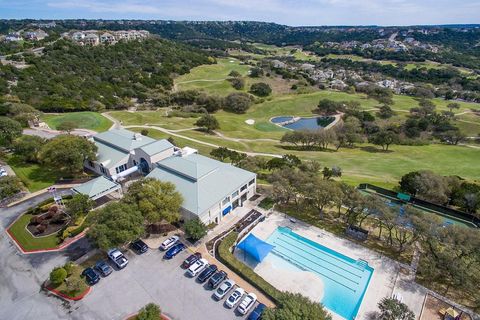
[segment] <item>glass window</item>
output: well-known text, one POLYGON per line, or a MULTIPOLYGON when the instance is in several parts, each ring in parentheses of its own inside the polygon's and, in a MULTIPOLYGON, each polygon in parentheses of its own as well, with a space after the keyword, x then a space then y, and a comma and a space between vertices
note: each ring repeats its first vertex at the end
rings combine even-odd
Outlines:
POLYGON ((255 179, 251 179, 253 180, 249 181, 248 185, 250 186, 254 184, 255 183, 255 179))
POLYGON ((222 202, 222 205, 224 205, 228 203, 229 201, 230 203, 230 197, 226 197, 222 202))
POLYGON ((232 194, 232 198, 234 198, 238 196, 239 195, 239 191, 238 190, 233 193, 232 194))
POLYGON ((247 189, 247 185, 245 185, 241 187, 240 192, 241 192, 247 189))

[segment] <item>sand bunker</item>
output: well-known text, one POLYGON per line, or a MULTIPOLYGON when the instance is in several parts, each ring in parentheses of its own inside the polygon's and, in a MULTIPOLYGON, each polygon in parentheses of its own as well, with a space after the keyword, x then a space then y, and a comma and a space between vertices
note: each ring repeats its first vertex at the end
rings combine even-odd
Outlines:
POLYGON ((245 119, 245 123, 249 125, 254 125, 255 124, 255 120, 251 119, 247 119, 246 121, 245 119))

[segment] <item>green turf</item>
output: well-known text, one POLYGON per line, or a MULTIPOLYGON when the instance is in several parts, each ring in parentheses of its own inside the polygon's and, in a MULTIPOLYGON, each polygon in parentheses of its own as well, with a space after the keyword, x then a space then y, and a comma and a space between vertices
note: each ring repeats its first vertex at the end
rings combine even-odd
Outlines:
POLYGON ((38 237, 34 237, 26 228, 30 221, 33 215, 29 214, 24 214, 10 227, 9 231, 25 250, 34 250, 54 248, 58 245, 57 233, 48 236, 38 237))
POLYGON ((60 124, 64 122, 72 122, 76 124, 78 128, 93 130, 99 132, 107 131, 111 126, 112 122, 100 114, 96 112, 73 112, 75 113, 53 114, 45 114, 40 118, 48 124, 51 129, 57 129, 60 124))
POLYGON ((12 168, 17 176, 24 184, 30 192, 34 192, 48 187, 55 183, 60 177, 56 173, 46 169, 38 164, 25 163, 17 157, 13 156, 8 158, 7 162, 12 168))

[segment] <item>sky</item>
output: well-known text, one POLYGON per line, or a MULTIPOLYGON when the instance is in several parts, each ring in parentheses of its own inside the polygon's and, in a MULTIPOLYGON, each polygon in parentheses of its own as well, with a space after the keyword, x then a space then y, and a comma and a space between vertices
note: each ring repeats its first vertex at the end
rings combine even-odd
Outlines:
POLYGON ((274 22, 294 26, 319 25, 385 25, 469 24, 480 23, 480 0, 44 0, 0 0, 0 18, 7 19, 33 18, 40 19, 144 19, 175 20, 244 20, 274 22))

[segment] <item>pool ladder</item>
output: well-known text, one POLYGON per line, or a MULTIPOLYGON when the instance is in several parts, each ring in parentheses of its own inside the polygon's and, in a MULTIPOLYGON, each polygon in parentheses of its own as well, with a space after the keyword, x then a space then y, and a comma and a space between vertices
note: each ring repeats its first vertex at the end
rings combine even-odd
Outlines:
POLYGON ((366 269, 364 268, 368 267, 368 263, 367 261, 362 259, 358 259, 356 262, 356 265, 360 267, 362 267, 362 269, 366 269))

